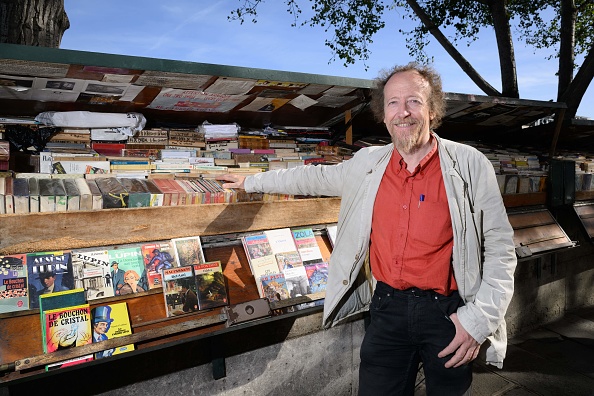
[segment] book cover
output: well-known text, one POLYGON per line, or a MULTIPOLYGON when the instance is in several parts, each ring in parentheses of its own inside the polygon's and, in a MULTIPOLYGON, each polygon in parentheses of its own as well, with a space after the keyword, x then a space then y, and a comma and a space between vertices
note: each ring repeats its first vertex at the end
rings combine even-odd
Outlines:
POLYGON ((148 283, 141 249, 139 245, 123 245, 112 248, 108 248, 108 258, 111 268, 111 279, 114 290, 116 296, 129 294, 143 292, 148 290, 148 283))
POLYGON ((21 178, 12 178, 13 187, 13 195, 14 213, 30 213, 30 203, 29 184, 27 179, 21 178))
POLYGON ((86 294, 87 301, 89 301, 101 298, 110 297, 114 297, 114 288, 112 284, 111 273, 111 269, 107 249, 98 247, 98 248, 72 249, 72 260, 75 277, 79 277, 86 294))
POLYGON ((318 262, 324 262, 323 257, 315 236, 311 227, 306 227, 304 228, 299 228, 291 229, 293 234, 296 246, 304 265, 310 264, 318 262))
POLYGON ((197 264, 193 266, 194 272, 198 299, 199 309, 204 310, 226 305, 228 304, 228 297, 225 279, 223 272, 222 266, 220 261, 215 261, 202 264, 197 264))
POLYGON ((161 270, 171 268, 177 265, 176 264, 172 243, 168 241, 163 241, 159 242, 147 243, 141 245, 142 256, 143 256, 149 289, 159 288, 162 287, 162 279, 161 270))
POLYGON ((299 254, 297 251, 289 251, 275 254, 275 258, 278 264, 279 272, 293 268, 302 267, 303 263, 299 254))
POLYGON ((337 234, 337 225, 335 224, 333 225, 328 225, 326 228, 328 238, 330 242, 332 248, 334 248, 337 234))
POLYGON ((204 254, 199 236, 194 236, 190 237, 174 238, 172 240, 175 256, 175 260, 178 266, 184 266, 197 264, 201 264, 205 262, 204 254))
POLYGON ((86 182, 89 188, 90 194, 91 192, 92 208, 94 210, 103 208, 103 199, 102 194, 99 188, 96 183, 96 179, 85 179, 86 182))
POLYGON ((277 262, 267 238, 264 232, 247 235, 242 237, 242 241, 248 258, 249 263, 261 297, 263 298, 260 280, 263 275, 268 275, 280 272, 279 271, 277 262))
MULTIPOLYGON (((126 301, 98 306, 94 307, 91 311, 93 336, 92 337, 93 342, 99 342, 110 339, 130 335, 132 334, 132 329, 126 301)), ((118 347, 95 353, 95 359, 99 359, 127 352, 134 350, 134 344, 129 344, 118 347)))
POLYGON ((40 212, 40 206, 39 187, 39 183, 37 177, 32 177, 27 179, 29 186, 29 209, 31 213, 35 213, 40 212))
POLYGON ((163 206, 163 193, 155 184, 152 180, 139 180, 144 183, 150 195, 150 206, 163 206))
POLYGON ((199 310, 195 278, 192 265, 177 267, 162 270, 163 287, 163 291, 167 317, 181 315, 199 310))
POLYGON ((29 300, 27 282, 26 254, 16 254, 14 255, 0 256, 0 313, 4 313, 25 310, 29 310, 29 300))
POLYGON ((277 254, 285 252, 293 252, 298 251, 290 228, 282 228, 278 229, 265 230, 264 233, 267 238, 273 253, 276 255, 277 254))
POLYGON ((140 179, 130 178, 120 178, 119 180, 122 185, 129 195, 128 202, 128 206, 131 208, 142 207, 146 207, 150 206, 150 193, 146 187, 140 179))
POLYGON ((102 195, 103 208, 127 208, 129 205, 129 195, 118 178, 112 177, 105 178, 94 179, 102 195))
POLYGON ((13 188, 13 180, 15 180, 11 177, 7 177, 2 179, 5 181, 4 192, 3 196, 5 200, 5 209, 4 213, 10 214, 14 213, 14 209, 13 188))
POLYGON ((66 194, 67 206, 66 211, 76 211, 80 210, 80 202, 81 198, 77 183, 75 178, 68 178, 63 180, 63 182, 66 194))
POLYGON ((56 251, 52 252, 45 252, 27 253, 28 288, 30 304, 30 309, 39 308, 39 296, 73 289, 75 285, 71 256, 71 251, 56 251))
MULTIPOLYGON (((71 306, 49 310, 46 310, 43 315, 43 327, 45 336, 44 349, 45 354, 89 344, 92 342, 91 311, 89 304, 80 304, 82 305, 71 306)), ((73 359, 45 366, 47 371, 81 363, 87 361, 92 360, 92 355, 88 355, 73 359)))
POLYGON ((92 210, 93 208, 92 195, 89 186, 84 178, 76 178, 73 179, 76 184, 80 196, 79 201, 79 206, 80 210, 92 210))
POLYGON ((323 292, 327 289, 326 288, 328 277, 328 262, 321 262, 323 263, 318 263, 306 265, 305 268, 307 275, 309 291, 308 294, 312 293, 323 292))
POLYGON ((285 278, 282 273, 273 274, 267 275, 262 276, 260 281, 262 289, 263 298, 266 298, 270 302, 285 300, 290 298, 289 290, 288 290, 285 278))

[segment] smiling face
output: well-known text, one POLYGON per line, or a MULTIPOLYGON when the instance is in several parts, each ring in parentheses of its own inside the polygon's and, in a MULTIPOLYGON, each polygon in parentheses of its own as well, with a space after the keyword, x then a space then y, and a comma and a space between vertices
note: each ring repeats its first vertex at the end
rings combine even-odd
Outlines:
POLYGON ((396 147, 401 154, 413 154, 429 141, 430 133, 430 122, 435 117, 430 108, 430 101, 431 89, 429 83, 417 72, 413 70, 407 70, 393 75, 386 84, 384 88, 384 122, 396 147))

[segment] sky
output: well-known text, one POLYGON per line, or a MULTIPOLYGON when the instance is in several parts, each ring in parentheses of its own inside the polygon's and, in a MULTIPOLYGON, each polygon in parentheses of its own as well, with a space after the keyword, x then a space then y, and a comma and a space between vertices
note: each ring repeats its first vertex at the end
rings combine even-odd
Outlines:
MULTIPOLYGON (((64 33, 60 48, 85 51, 275 70, 367 79, 374 79, 380 70, 412 61, 405 44, 405 39, 397 29, 410 29, 412 22, 402 20, 402 11, 392 10, 386 13, 386 27, 376 34, 370 47, 370 58, 345 67, 340 59, 332 60, 332 53, 324 41, 332 39, 333 32, 325 32, 323 28, 304 26, 292 27, 295 18, 287 12, 285 1, 269 0, 258 6, 258 23, 229 21, 230 12, 241 5, 244 0, 179 0, 168 2, 160 0, 103 0, 99 3, 89 0, 64 0, 71 27, 64 33)), ((521 99, 554 101, 557 91, 557 59, 547 60, 548 52, 536 51, 517 41, 515 45, 518 82, 521 99)), ((479 40, 469 46, 464 42, 457 43, 457 49, 491 85, 500 90, 501 84, 496 44, 492 29, 481 32, 479 40)), ((433 57, 433 66, 442 75, 443 87, 446 92, 484 95, 434 39, 426 51, 433 57)), ((594 119, 594 84, 591 84, 576 114, 594 119)), ((301 1, 305 14, 309 9, 309 2, 301 1)), ((306 18, 299 17, 298 24, 306 18)))

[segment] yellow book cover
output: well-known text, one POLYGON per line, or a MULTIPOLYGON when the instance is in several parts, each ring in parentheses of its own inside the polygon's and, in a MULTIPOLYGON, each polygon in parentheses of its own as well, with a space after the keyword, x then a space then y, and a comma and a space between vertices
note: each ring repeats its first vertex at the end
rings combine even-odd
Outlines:
MULTIPOLYGON (((132 331, 129 314, 126 301, 119 303, 115 303, 98 306, 93 308, 91 313, 92 321, 93 342, 99 342, 113 338, 131 335, 132 331)), ((116 348, 110 349, 95 353, 95 359, 103 358, 127 352, 134 350, 134 344, 127 344, 116 348)))

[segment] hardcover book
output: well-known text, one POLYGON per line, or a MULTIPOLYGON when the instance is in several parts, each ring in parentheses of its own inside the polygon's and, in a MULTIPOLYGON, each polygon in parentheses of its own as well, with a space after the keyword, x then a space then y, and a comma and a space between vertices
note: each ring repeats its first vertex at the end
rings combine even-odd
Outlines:
POLYGON ((29 300, 27 284, 27 279, 26 254, 16 254, 12 255, 0 256, 0 313, 4 313, 25 310, 29 310, 29 300))
POLYGON ((148 290, 148 283, 141 249, 139 245, 123 245, 110 248, 108 248, 108 259, 110 263, 111 271, 111 279, 115 296, 143 292, 148 290))
POLYGON ((92 199, 92 209, 94 210, 103 208, 103 199, 101 191, 98 186, 95 179, 85 179, 90 191, 92 199))
POLYGON ((150 194, 148 190, 145 186, 140 179, 130 178, 120 178, 119 180, 122 185, 129 195, 128 202, 128 206, 131 208, 142 207, 146 207, 150 206, 150 194))
POLYGON ((163 291, 167 317, 181 315, 199 310, 195 278, 192 265, 177 267, 162 270, 163 287, 163 291))
POLYGON ((53 252, 39 252, 27 254, 28 288, 30 299, 30 309, 39 308, 39 296, 52 293, 73 289, 75 287, 74 276, 71 257, 71 251, 55 251, 53 252))
POLYGON ((40 212, 40 204, 39 187, 39 183, 38 178, 34 177, 26 179, 29 185, 29 209, 31 213, 40 212))
MULTIPOLYGON (((44 311, 43 327, 45 335, 44 352, 49 353, 89 344, 92 342, 91 331, 91 310, 89 304, 81 304, 83 305, 72 306, 44 311)), ((50 371, 56 369, 92 360, 92 355, 87 355, 74 359, 52 364, 46 366, 46 371, 50 371)))
POLYGON ((77 184, 76 179, 72 178, 73 179, 63 179, 63 182, 66 194, 67 204, 67 211, 76 211, 80 210, 80 202, 81 198, 79 190, 77 184))
POLYGON ((199 236, 194 236, 190 237, 174 238, 170 241, 172 241, 175 254, 175 260, 178 266, 184 266, 197 264, 201 264, 205 262, 204 254, 199 236))
POLYGON ((103 208, 127 208, 129 205, 129 195, 117 177, 108 177, 106 178, 102 178, 94 179, 102 195, 103 208))
POLYGON ((226 305, 228 304, 228 298, 226 285, 222 267, 220 260, 201 264, 197 264, 193 266, 194 272, 198 299, 199 309, 204 310, 226 305))
POLYGON ((291 229, 294 236, 295 243, 304 265, 320 262, 324 262, 323 257, 317 242, 315 235, 311 227, 307 227, 303 228, 299 228, 291 229))
POLYGON ((177 265, 174 257, 174 253, 172 243, 168 241, 162 241, 160 242, 147 243, 141 245, 142 256, 143 256, 149 289, 159 288, 162 287, 162 279, 161 270, 171 268, 177 265))
POLYGON ((144 183, 150 195, 150 206, 163 206, 163 193, 155 184, 152 180, 139 180, 144 183))
POLYGON ((12 178, 13 188, 13 195, 14 209, 14 213, 30 213, 30 205, 29 184, 27 179, 21 178, 12 178))
MULTIPOLYGON (((129 314, 126 302, 107 304, 95 307, 91 310, 93 334, 92 338, 93 342, 100 342, 109 339, 131 335, 132 331, 129 314)), ((95 353, 94 355, 95 359, 99 359, 127 352, 134 350, 134 343, 125 345, 95 353)))
POLYGON ((104 248, 89 248, 85 249, 72 249, 72 258, 74 273, 81 277, 82 286, 86 293, 87 300, 91 301, 96 299, 114 296, 114 288, 112 284, 110 263, 108 255, 108 250, 104 248))
POLYGON ((88 184, 84 178, 76 178, 72 180, 74 180, 78 189, 80 197, 79 206, 81 210, 92 210, 93 206, 92 195, 88 184))

